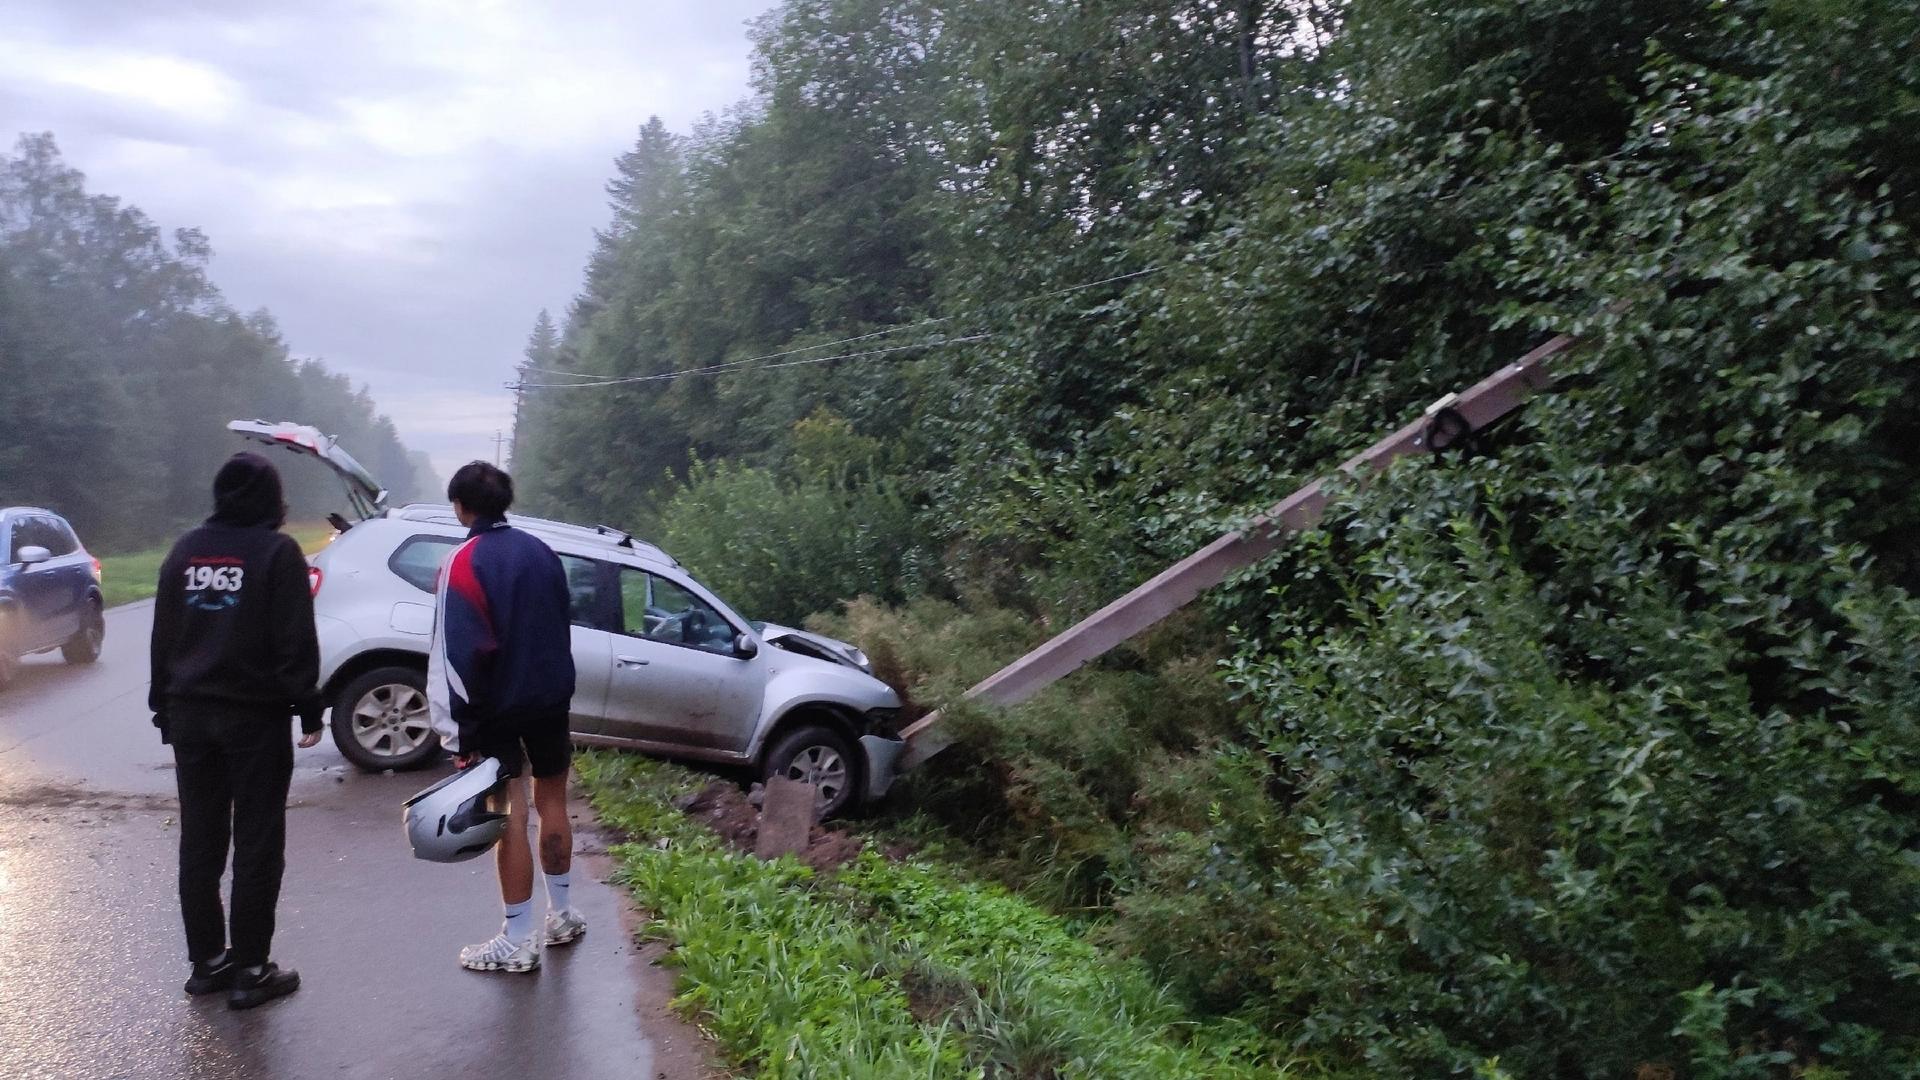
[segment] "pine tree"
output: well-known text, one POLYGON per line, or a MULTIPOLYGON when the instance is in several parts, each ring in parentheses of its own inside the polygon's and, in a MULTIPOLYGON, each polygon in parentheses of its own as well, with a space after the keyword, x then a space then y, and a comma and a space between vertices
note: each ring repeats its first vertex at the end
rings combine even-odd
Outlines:
POLYGON ((554 369, 559 357, 561 340, 557 329, 547 310, 543 308, 539 313, 524 352, 525 358, 518 368, 510 468, 517 471, 523 458, 523 441, 528 425, 528 412, 526 406, 526 383, 548 381, 543 377, 554 369))

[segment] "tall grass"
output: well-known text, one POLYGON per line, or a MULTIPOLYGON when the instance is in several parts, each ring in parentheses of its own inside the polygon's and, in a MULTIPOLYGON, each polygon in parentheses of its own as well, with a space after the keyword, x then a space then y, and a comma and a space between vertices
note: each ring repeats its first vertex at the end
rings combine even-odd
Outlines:
POLYGON ((622 879, 654 917, 647 933, 673 943, 683 1007, 695 1012, 732 1062, 765 1077, 1253 1078, 1285 1077, 1297 1070, 1279 1046, 1232 1019, 1197 1022, 1136 963, 1112 958, 1073 930, 1069 922, 996 885, 984 884, 932 859, 887 860, 869 852, 833 876, 819 875, 789 859, 767 863, 729 849, 671 807, 673 799, 698 787, 703 777, 630 755, 591 752, 578 758, 579 776, 600 814, 634 841, 616 849, 622 879))

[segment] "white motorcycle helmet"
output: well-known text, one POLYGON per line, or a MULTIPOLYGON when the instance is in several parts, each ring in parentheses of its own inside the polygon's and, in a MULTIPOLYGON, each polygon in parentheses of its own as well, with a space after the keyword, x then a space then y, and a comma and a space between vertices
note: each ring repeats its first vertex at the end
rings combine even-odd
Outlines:
POLYGON ((495 794, 503 792, 506 780, 501 775, 501 761, 491 757, 443 779, 406 800, 404 804, 405 827, 415 858, 446 863, 469 860, 494 846, 506 830, 508 816, 490 809, 495 794))

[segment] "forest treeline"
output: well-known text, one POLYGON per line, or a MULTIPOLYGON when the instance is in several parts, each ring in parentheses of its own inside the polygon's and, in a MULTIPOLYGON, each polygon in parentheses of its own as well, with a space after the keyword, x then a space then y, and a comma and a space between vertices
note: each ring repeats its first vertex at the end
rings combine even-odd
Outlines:
POLYGON ((1051 879, 1111 945, 1142 957, 1198 1011, 1243 1018, 1315 1063, 1391 1075, 1871 1077, 1920 1075, 1920 631, 1915 381, 1920 9, 1905 0, 1495 0, 1446 6, 1398 0, 789 0, 754 26, 752 97, 684 134, 649 121, 607 185, 613 206, 571 310, 535 326, 514 459, 530 505, 651 533, 751 616, 794 620, 866 594, 846 618, 876 656, 918 656, 975 628, 1008 658, 1558 331, 1583 338, 1561 387, 1461 453, 1403 466, 1368 490, 1341 492, 1321 529, 1222 592, 1179 642, 1124 649, 1095 673, 1129 690, 976 721, 910 794, 957 833, 1051 879))
MULTIPOLYGON (((232 419, 298 420, 334 435, 403 501, 436 486, 424 458, 409 453, 365 391, 315 360, 293 360, 269 313, 236 313, 206 274, 212 245, 198 229, 179 229, 169 236, 140 210, 113 196, 87 192, 83 174, 64 161, 51 134, 22 136, 11 155, 0 159, 0 503, 46 506, 68 517, 91 550, 111 552, 156 545, 210 512, 210 479, 221 461, 246 445, 224 427, 232 419)), ((337 479, 315 463, 277 455, 294 515, 311 519, 344 506, 337 479)))

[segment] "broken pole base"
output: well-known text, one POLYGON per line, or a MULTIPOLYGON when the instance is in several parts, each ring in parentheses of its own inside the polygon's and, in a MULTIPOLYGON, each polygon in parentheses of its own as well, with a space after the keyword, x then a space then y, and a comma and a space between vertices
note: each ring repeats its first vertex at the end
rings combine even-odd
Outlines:
POLYGON ((807 850, 817 811, 817 790, 814 784, 781 776, 768 779, 762 808, 759 815, 754 854, 761 859, 770 860, 789 854, 797 855, 807 850))

